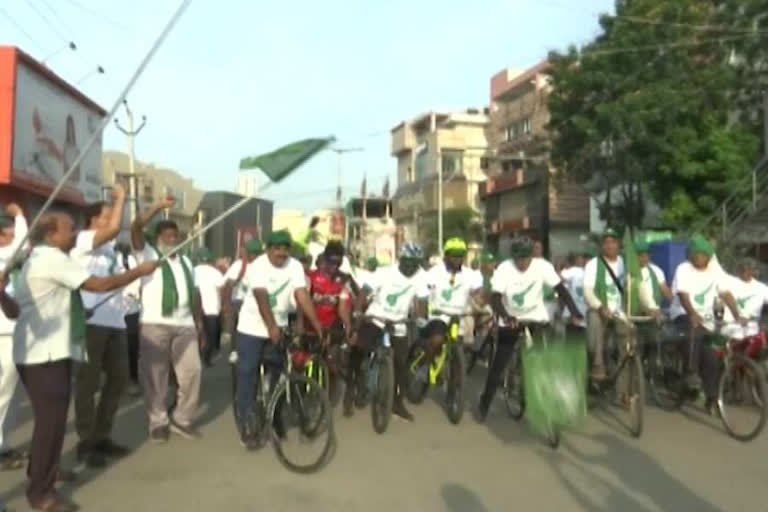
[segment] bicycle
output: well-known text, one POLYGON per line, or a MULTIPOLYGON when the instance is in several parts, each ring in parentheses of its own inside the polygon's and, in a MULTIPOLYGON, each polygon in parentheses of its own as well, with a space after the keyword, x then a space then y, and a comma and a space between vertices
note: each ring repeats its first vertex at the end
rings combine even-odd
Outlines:
MULTIPOLYGON (((761 433, 768 418, 768 390, 765 373, 759 364, 749 355, 749 344, 741 340, 726 340, 721 348, 716 349, 716 354, 721 363, 716 403, 718 415, 728 435, 742 442, 751 441, 761 433)), ((650 384, 656 403, 663 409, 670 411, 679 410, 686 401, 694 401, 698 399, 699 393, 697 389, 693 389, 685 382, 686 368, 682 347, 685 341, 692 343, 693 330, 686 336, 685 332, 675 331, 659 337, 657 344, 659 354, 653 362, 650 384)), ((715 327, 714 336, 718 335, 723 325, 722 321, 712 316, 706 315, 704 321, 714 321, 715 327)))
MULTIPOLYGON (((316 472, 327 462, 334 438, 332 411, 326 392, 315 380, 307 378, 295 339, 289 330, 285 330, 282 339, 277 346, 281 355, 281 369, 278 377, 266 367, 274 362, 263 358, 258 370, 260 376, 256 379, 252 419, 255 432, 255 442, 250 448, 260 448, 270 441, 278 459, 283 466, 292 471, 304 474, 316 472), (301 445, 305 446, 316 441, 320 442, 319 455, 307 462, 296 462, 288 454, 287 445, 289 441, 288 428, 299 427, 297 437, 301 445)), ((242 432, 245 427, 237 409, 237 376, 236 367, 237 357, 231 357, 233 380, 233 404, 235 411, 234 415, 238 431, 242 432)))
MULTIPOLYGON (((541 342, 546 346, 548 342, 546 333, 549 328, 548 323, 518 321, 516 330, 524 335, 524 340, 518 339, 510 360, 505 370, 502 385, 502 394, 508 413, 513 420, 518 421, 522 419, 525 413, 525 402, 523 372, 523 350, 532 345, 533 341, 531 330, 541 332, 541 342)), ((557 449, 560 442, 560 431, 554 423, 548 422, 546 435, 547 443, 552 449, 557 449)))
MULTIPOLYGON (((411 348, 409 355, 409 382, 407 396, 410 402, 416 404, 422 403, 430 387, 443 385, 445 394, 445 411, 452 424, 460 423, 464 410, 464 400, 463 391, 466 366, 464 351, 460 336, 460 318, 473 315, 450 315, 447 333, 440 354, 435 357, 428 371, 428 381, 422 382, 415 376, 421 365, 425 355, 424 349, 420 343, 415 343, 411 348)), ((442 315, 438 310, 434 315, 442 315)))
POLYGON ((605 380, 593 382, 590 387, 598 396, 604 397, 609 390, 614 392, 614 402, 618 402, 620 406, 628 411, 630 423, 628 427, 629 432, 632 437, 638 438, 642 435, 645 403, 645 381, 644 370, 638 344, 638 325, 655 320, 650 316, 630 316, 623 313, 615 313, 611 318, 619 328, 623 330, 626 337, 626 342, 624 354, 605 380), (626 389, 618 389, 623 371, 626 371, 626 389))
POLYGON ((308 346, 305 346, 303 350, 297 350, 295 357, 296 361, 300 361, 307 379, 314 380, 325 391, 331 405, 334 409, 342 398, 340 383, 345 376, 338 366, 331 367, 331 363, 339 365, 342 347, 337 344, 333 344, 329 342, 324 343, 314 337, 308 346), (331 386, 332 377, 335 385, 331 386))
POLYGON ((364 316, 365 320, 372 322, 376 321, 384 323, 382 338, 377 340, 376 347, 372 350, 369 358, 367 375, 368 383, 368 394, 371 407, 372 424, 375 432, 379 434, 385 433, 391 420, 395 391, 394 360, 391 345, 391 339, 395 334, 394 329, 396 325, 407 325, 411 321, 394 321, 374 316, 364 316))

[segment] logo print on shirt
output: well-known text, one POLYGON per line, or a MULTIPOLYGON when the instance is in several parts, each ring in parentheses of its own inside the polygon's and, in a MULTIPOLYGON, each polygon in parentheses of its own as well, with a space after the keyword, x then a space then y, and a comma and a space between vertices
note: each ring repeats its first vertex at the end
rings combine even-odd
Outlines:
POLYGON ((452 287, 447 288, 442 290, 441 295, 444 301, 446 302, 450 302, 452 298, 453 293, 462 285, 459 284, 452 287))
POLYGON ((412 288, 411 284, 399 292, 391 293, 386 296, 386 302, 390 307, 394 307, 400 298, 412 288))
POLYGON ((699 306, 703 306, 705 301, 706 296, 707 296, 712 289, 714 285, 714 283, 710 283, 710 285, 704 290, 701 293, 694 295, 694 300, 699 306))
POLYGON ((579 297, 583 297, 583 287, 576 287, 575 291, 577 296, 579 297))
POLYGON ((289 283, 291 279, 288 279, 279 287, 273 292, 268 294, 268 298, 270 307, 274 308, 277 303, 277 296, 281 294, 285 290, 289 283))
POLYGON ((606 290, 607 295, 614 295, 618 294, 618 290, 615 284, 613 283, 612 283, 607 285, 606 290))
POLYGON ((750 299, 754 297, 754 295, 751 295, 746 297, 737 299, 736 300, 737 305, 739 310, 743 310, 745 308, 746 304, 750 299))
POLYGON ((533 287, 535 282, 529 285, 526 289, 519 293, 511 295, 513 301, 518 307, 523 305, 525 298, 527 294, 533 287))

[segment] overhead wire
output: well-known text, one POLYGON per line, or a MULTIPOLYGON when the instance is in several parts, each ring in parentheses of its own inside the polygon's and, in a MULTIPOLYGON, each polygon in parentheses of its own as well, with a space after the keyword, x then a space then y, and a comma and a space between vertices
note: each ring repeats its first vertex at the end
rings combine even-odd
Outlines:
POLYGON ((15 20, 3 7, 0 7, 0 13, 17 31, 23 35, 41 51, 46 52, 47 50, 28 32, 24 29, 22 25, 15 20))
POLYGON ((76 0, 65 0, 70 4, 95 18, 123 31, 131 31, 130 28, 118 22, 117 22, 105 15, 101 14, 98 12, 76 0))
POLYGON ((31 8, 44 23, 59 37, 65 42, 70 42, 69 38, 61 32, 57 26, 51 22, 45 14, 30 0, 26 0, 27 5, 31 8))

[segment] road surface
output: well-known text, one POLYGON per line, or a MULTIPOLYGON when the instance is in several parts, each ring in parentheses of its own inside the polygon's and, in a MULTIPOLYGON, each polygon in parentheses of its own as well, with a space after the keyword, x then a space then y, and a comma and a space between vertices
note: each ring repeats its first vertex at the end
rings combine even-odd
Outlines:
MULTIPOLYGON (((578 431, 565 434, 559 450, 553 451, 524 423, 511 422, 497 397, 486 425, 478 425, 468 413, 459 427, 449 424, 436 400, 428 399, 420 406, 412 406, 416 423, 394 421, 385 436, 373 433, 368 410, 359 411, 353 419, 344 419, 337 410, 336 426, 338 443, 334 458, 322 472, 307 476, 291 474, 278 463, 270 447, 255 453, 243 451, 237 440, 231 414, 228 367, 220 360, 218 366, 205 372, 200 426, 205 438, 197 442, 174 437, 165 445, 150 445, 146 438, 146 423, 141 399, 126 399, 116 420, 115 439, 132 447, 135 453, 103 470, 81 472, 77 483, 61 489, 86 510, 111 512, 192 511, 393 511, 446 511, 457 512, 522 510, 563 511, 694 511, 699 512, 768 510, 768 438, 765 434, 751 443, 740 443, 726 436, 719 423, 693 408, 681 413, 668 413, 648 407, 643 438, 631 439, 605 412, 595 411, 578 431)), ((26 510, 24 471, 0 473, 0 500, 16 511, 26 510)), ((20 422, 11 437, 16 446, 27 447, 32 425, 28 402, 22 401, 20 422)), ((70 422, 64 449, 64 465, 73 465, 76 439, 70 422)), ((486 369, 478 367, 466 396, 473 406, 486 369)))

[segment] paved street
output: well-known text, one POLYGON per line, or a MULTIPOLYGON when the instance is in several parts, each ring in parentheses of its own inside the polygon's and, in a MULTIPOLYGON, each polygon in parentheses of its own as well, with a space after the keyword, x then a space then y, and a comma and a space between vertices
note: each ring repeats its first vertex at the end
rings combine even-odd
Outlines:
MULTIPOLYGON (((338 447, 333 461, 320 473, 308 476, 293 475, 281 467, 270 448, 249 454, 238 445, 231 415, 228 372, 221 360, 217 368, 208 371, 204 380, 204 405, 201 421, 205 439, 194 443, 175 437, 164 447, 146 443, 144 412, 140 400, 126 400, 117 421, 116 438, 134 447, 135 454, 101 472, 83 472, 77 485, 64 489, 86 510, 117 512, 124 511, 309 511, 496 511, 517 509, 551 511, 715 511, 766 510, 768 465, 768 437, 764 436, 745 445, 726 437, 718 423, 691 409, 685 414, 668 414, 654 408, 648 409, 645 435, 636 441, 617 428, 606 413, 594 413, 580 431, 566 434, 558 452, 553 452, 525 425, 512 422, 497 399, 486 427, 476 424, 470 415, 457 428, 449 424, 435 401, 413 408, 417 420, 413 425, 395 421, 383 437, 373 433, 367 409, 350 421, 337 417, 338 447)), ((16 510, 27 510, 24 495, 24 471, 0 474, 0 499, 16 510)), ((24 402, 21 423, 12 436, 15 442, 26 443, 31 431, 29 406, 24 402)), ((76 440, 70 425, 63 459, 71 465, 76 440)), ((484 369, 480 367, 471 382, 473 403, 484 369)))

